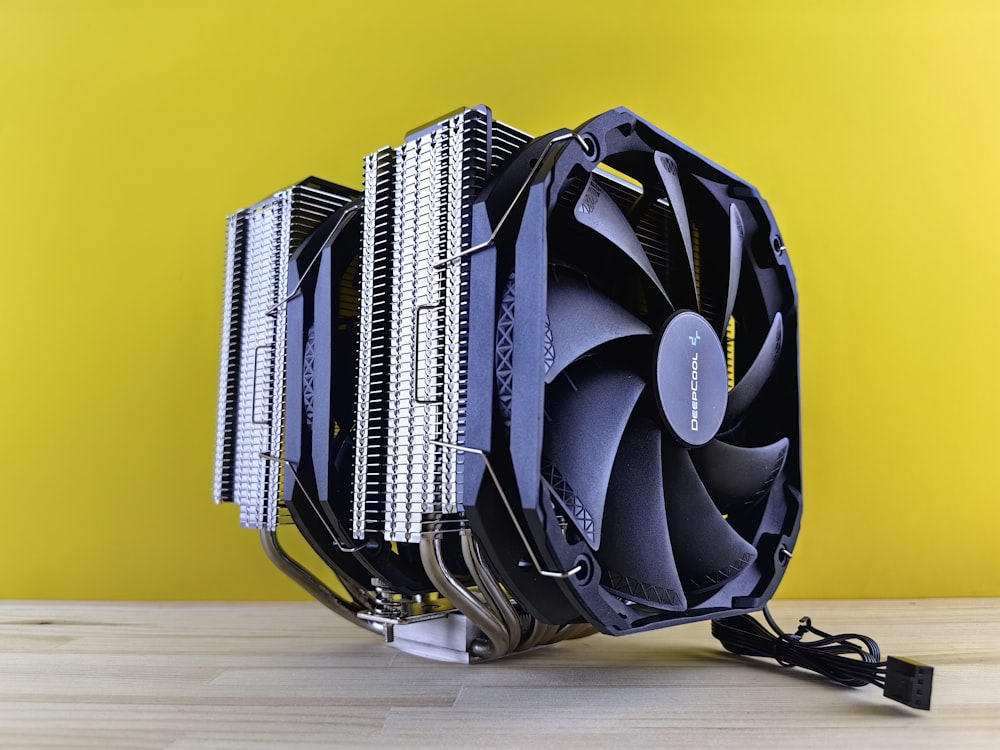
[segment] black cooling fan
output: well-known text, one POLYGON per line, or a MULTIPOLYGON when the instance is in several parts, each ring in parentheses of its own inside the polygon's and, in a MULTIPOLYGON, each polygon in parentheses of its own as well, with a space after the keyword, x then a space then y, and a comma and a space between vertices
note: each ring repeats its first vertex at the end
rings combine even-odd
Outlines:
POLYGON ((617 634, 703 619, 718 619, 761 609, 773 593, 791 556, 801 517, 797 305, 794 277, 772 214, 755 189, 631 113, 615 109, 580 126, 534 139, 498 121, 483 107, 465 110, 411 134, 403 145, 367 156, 362 194, 312 178, 230 218, 215 499, 240 504, 244 526, 260 529, 270 558, 333 610, 382 636, 393 647, 441 660, 476 661, 598 631, 617 634), (277 531, 290 525, 304 536, 346 589, 336 594, 284 553, 277 531))

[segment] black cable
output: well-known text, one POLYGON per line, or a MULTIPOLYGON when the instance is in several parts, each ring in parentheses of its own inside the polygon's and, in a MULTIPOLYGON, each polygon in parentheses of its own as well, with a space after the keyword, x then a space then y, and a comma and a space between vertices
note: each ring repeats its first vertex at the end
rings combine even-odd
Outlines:
POLYGON ((802 617, 795 633, 786 633, 778 626, 765 605, 763 614, 773 633, 750 615, 741 615, 712 621, 712 633, 728 651, 736 654, 772 658, 785 667, 797 666, 817 673, 830 680, 849 687, 857 687, 872 684, 882 688, 885 696, 915 708, 929 709, 933 668, 910 660, 890 656, 886 661, 881 661, 879 647, 871 637, 853 633, 832 635, 814 627, 809 617, 802 617))

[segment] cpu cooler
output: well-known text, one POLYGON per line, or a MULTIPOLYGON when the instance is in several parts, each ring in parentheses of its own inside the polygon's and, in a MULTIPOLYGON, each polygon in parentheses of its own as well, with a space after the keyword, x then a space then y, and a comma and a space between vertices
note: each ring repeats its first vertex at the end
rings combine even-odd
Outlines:
POLYGON ((727 649, 752 653, 727 631, 771 598, 792 555, 802 515, 796 285, 772 212, 753 187, 623 108, 534 139, 478 108, 465 109, 411 133, 401 147, 383 149, 365 158, 363 193, 312 178, 230 218, 214 498, 240 504, 242 525, 259 530, 269 558, 329 608, 401 650, 436 659, 472 663, 595 632, 617 635, 699 620, 715 620, 727 649), (294 526, 342 584, 338 593, 289 556, 278 540, 278 528, 294 526))

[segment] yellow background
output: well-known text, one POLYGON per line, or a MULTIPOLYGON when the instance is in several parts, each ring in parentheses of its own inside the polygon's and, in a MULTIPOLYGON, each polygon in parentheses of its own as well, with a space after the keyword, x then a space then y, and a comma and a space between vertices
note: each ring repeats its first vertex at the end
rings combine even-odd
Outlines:
POLYGON ((999 595, 997 464, 998 272, 1000 268, 1000 2, 590 2, 404 3, 262 2, 0 2, 0 219, 2 346, 0 350, 0 598, 256 599, 302 596, 265 559, 252 532, 239 530, 235 508, 212 506, 211 494, 225 216, 309 174, 359 187, 362 155, 401 140, 406 130, 464 104, 488 103, 499 118, 535 134, 578 123, 612 106, 625 105, 759 187, 775 211, 797 273, 800 292, 806 513, 783 597, 999 595))

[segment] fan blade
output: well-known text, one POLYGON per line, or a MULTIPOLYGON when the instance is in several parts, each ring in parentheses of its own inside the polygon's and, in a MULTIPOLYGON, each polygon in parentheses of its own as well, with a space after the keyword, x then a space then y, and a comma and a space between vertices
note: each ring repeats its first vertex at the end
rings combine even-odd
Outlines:
POLYGON ((675 160, 670 156, 661 152, 654 152, 654 162, 664 188, 682 238, 687 257, 691 285, 694 289, 696 300, 698 292, 695 282, 694 259, 689 219, 680 180, 678 167, 675 160))
POLYGON ((687 606, 672 551, 665 510, 660 427, 647 420, 630 424, 621 442, 608 489, 603 533, 597 558, 604 572, 602 581, 606 587, 631 600, 665 610, 685 610, 687 606))
POLYGON ((590 175, 586 186, 577 201, 574 210, 574 216, 579 223, 591 229, 607 239, 622 251, 640 268, 666 300, 669 299, 646 254, 627 219, 615 202, 594 177, 590 175))
POLYGON ((550 284, 547 301, 548 319, 552 336, 554 358, 546 373, 545 382, 549 383, 572 362, 585 353, 604 343, 621 338, 651 334, 650 328, 607 297, 593 290, 581 279, 568 274, 564 274, 550 284))
POLYGON ((638 376, 623 369, 604 369, 582 373, 568 387, 552 389, 546 400, 546 413, 550 420, 545 427, 543 455, 555 468, 559 481, 553 488, 571 513, 581 532, 595 548, 599 545, 606 494, 616 454, 630 416, 646 383, 638 376))
POLYGON ((745 233, 744 224, 741 213, 735 204, 730 204, 729 210, 730 222, 730 236, 728 286, 725 311, 721 322, 721 326, 718 330, 721 339, 724 335, 732 315, 737 293, 740 277, 745 233))
POLYGON ((760 447, 743 447, 731 445, 718 440, 712 440, 702 448, 692 451, 691 456, 702 482, 721 513, 727 514, 755 504, 767 495, 775 479, 784 465, 790 443, 786 437, 772 444, 760 447))
POLYGON ((669 480, 665 487, 666 513, 674 555, 684 590, 688 594, 696 594, 717 588, 747 568, 756 558, 756 549, 738 535, 720 514, 699 477, 687 450, 665 445, 662 454, 664 476, 669 480))
POLYGON ((736 424, 743 416, 768 381, 781 354, 783 338, 783 323, 780 311, 775 316, 767 335, 756 358, 744 375, 729 393, 726 411, 723 420, 721 431, 724 432, 736 424))

